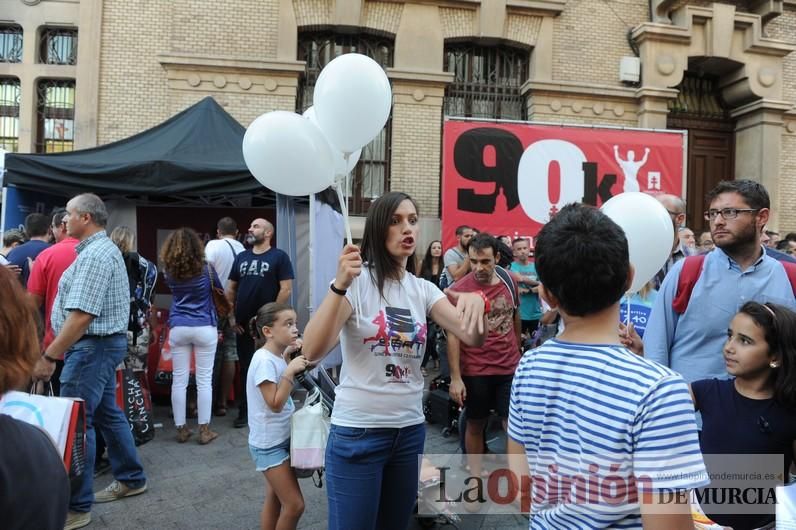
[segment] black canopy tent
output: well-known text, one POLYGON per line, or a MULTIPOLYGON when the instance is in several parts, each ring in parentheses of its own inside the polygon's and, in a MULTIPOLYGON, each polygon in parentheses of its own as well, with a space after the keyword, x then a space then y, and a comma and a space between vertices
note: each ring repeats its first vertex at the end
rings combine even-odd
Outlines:
POLYGON ((144 197, 196 199, 212 197, 247 196, 268 194, 273 202, 273 194, 254 179, 244 163, 241 147, 245 129, 211 97, 207 97, 157 126, 125 139, 95 148, 55 154, 20 154, 10 153, 6 155, 4 185, 69 196, 77 192, 88 191, 104 196, 144 197))

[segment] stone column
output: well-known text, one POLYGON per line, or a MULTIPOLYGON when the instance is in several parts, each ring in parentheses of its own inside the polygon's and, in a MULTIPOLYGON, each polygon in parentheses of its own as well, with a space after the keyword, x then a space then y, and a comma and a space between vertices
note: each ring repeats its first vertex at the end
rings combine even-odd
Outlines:
POLYGON ((735 133, 735 179, 746 178, 761 182, 768 190, 771 200, 771 226, 778 226, 780 198, 780 158, 784 119, 784 113, 791 108, 791 103, 769 100, 759 100, 735 109, 732 113, 732 117, 737 119, 735 133))
POLYGON ((80 1, 79 21, 79 44, 78 48, 75 101, 74 146, 75 150, 89 148, 97 146, 98 132, 97 120, 98 116, 100 65, 100 52, 102 36, 102 10, 103 4, 101 0, 80 1))
POLYGON ((667 129, 668 103, 671 100, 676 99, 679 92, 675 89, 643 87, 636 90, 636 96, 639 102, 638 119, 638 126, 643 128, 660 129, 667 129))

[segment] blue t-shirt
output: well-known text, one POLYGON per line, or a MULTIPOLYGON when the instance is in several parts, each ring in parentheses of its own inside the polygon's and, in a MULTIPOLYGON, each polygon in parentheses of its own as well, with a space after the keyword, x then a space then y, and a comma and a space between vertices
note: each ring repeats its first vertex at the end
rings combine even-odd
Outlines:
MULTIPOLYGON (((542 315, 541 307, 538 295, 532 292, 520 294, 520 316, 521 320, 539 320, 542 315)), ((535 264, 530 262, 525 265, 513 261, 508 269, 524 276, 530 276, 538 279, 535 264)), ((520 282, 520 287, 526 289, 531 289, 531 285, 520 282)))
POLYGON ((20 280, 26 287, 30 272, 30 262, 34 260, 44 250, 50 246, 48 243, 38 240, 30 240, 12 249, 9 253, 7 257, 8 262, 21 268, 20 280))
MULTIPOLYGON (((702 416, 702 430, 700 436, 702 454, 783 454, 784 476, 788 477, 788 469, 793 458, 792 444, 796 438, 796 411, 785 409, 773 399, 751 399, 740 394, 735 388, 734 379, 704 379, 691 383, 696 409, 702 416)), ((702 503, 702 508, 715 522, 738 529, 759 527, 774 519, 772 515, 740 515, 712 513, 709 505, 702 503)), ((727 470, 712 470, 717 473, 727 470)))
POLYGON ((237 255, 230 272, 229 279, 238 283, 235 311, 236 320, 243 325, 249 321, 264 304, 275 301, 280 289, 280 281, 295 278, 290 260, 286 253, 277 248, 273 247, 264 253, 256 254, 250 248, 237 255))
MULTIPOLYGON (((639 293, 634 293, 630 298, 630 321, 641 338, 643 337, 652 307, 654 301, 657 295, 657 290, 652 290, 647 294, 646 298, 642 298, 639 293)), ((620 321, 623 323, 627 322, 628 308, 628 296, 623 296, 620 302, 620 321)))

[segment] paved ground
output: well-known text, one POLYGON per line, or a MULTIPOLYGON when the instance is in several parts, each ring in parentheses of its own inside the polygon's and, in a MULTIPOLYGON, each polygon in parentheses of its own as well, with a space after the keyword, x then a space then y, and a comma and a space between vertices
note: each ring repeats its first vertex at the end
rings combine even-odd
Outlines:
MULTIPOLYGON (((95 505, 90 529, 110 528, 117 529, 169 529, 173 528, 210 529, 257 528, 265 489, 265 482, 261 474, 255 471, 247 447, 248 429, 232 429, 232 416, 213 419, 213 427, 221 436, 208 446, 199 446, 194 439, 185 444, 178 444, 174 439, 175 432, 170 416, 170 406, 155 405, 155 421, 162 424, 154 440, 140 447, 139 451, 149 479, 149 490, 143 495, 112 503, 95 505)), ((306 511, 299 524, 302 529, 326 529, 326 489, 316 488, 310 479, 300 481, 306 504, 306 511)), ((520 516, 498 515, 467 515, 455 527, 465 529, 528 528, 528 520, 520 516)), ((457 436, 442 437, 440 425, 428 425, 426 453, 456 453, 458 446, 457 436)), ((104 487, 113 479, 108 474, 95 480, 95 490, 104 487)), ((413 530, 422 528, 414 517, 409 527, 413 530)), ((455 528, 449 525, 438 528, 455 528)))

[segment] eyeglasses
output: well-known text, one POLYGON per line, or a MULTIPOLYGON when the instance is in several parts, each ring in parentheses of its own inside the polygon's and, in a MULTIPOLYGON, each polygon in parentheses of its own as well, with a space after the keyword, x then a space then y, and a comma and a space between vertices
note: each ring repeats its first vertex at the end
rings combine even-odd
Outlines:
POLYGON ((712 221, 716 219, 719 214, 726 220, 734 219, 738 217, 739 213, 749 213, 758 212, 760 209, 753 209, 747 208, 743 209, 735 208, 724 208, 722 209, 711 209, 704 212, 704 218, 707 220, 712 221))
POLYGON ((666 211, 667 211, 669 215, 676 218, 677 216, 682 215, 682 212, 675 212, 667 209, 666 211))

